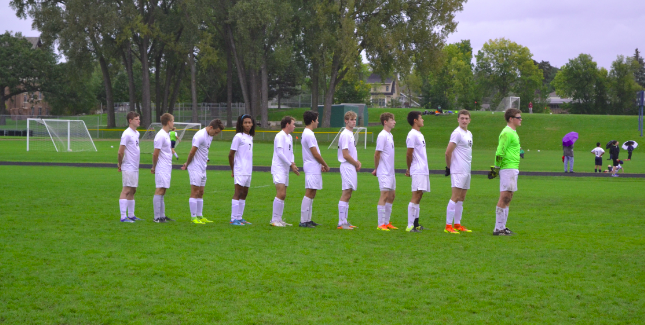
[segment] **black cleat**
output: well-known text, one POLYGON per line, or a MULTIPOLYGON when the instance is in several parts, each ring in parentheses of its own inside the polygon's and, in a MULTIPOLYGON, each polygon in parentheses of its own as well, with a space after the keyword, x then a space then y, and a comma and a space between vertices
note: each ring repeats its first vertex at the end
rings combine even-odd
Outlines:
POLYGON ((166 222, 172 221, 176 221, 175 220, 170 218, 167 216, 164 217, 164 218, 166 222))
POLYGON ((309 221, 309 223, 315 227, 321 225, 312 221, 309 221))
POLYGON ((299 227, 308 228, 315 228, 315 226, 314 226, 309 222, 303 222, 305 223, 301 223, 300 222, 299 227))
POLYGON ((167 222, 165 218, 161 217, 163 218, 154 219, 154 222, 159 223, 163 223, 167 222))
POLYGON ((504 229, 500 230, 495 230, 493 233, 494 236, 509 236, 515 234, 507 228, 504 229))

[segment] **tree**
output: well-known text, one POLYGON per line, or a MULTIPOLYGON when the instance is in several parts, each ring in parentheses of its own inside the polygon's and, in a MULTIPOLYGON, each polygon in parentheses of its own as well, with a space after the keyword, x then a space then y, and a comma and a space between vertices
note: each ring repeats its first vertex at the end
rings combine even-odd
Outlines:
POLYGON ((642 56, 641 56, 639 51, 638 48, 635 51, 632 62, 636 65, 634 73, 635 79, 635 80, 641 87, 645 88, 645 63, 642 56))
POLYGON ((424 104, 429 105, 429 108, 434 109, 440 106, 444 109, 457 109, 462 108, 469 109, 473 109, 475 100, 474 93, 474 85, 472 61, 472 48, 469 40, 462 40, 461 42, 450 44, 444 47, 440 59, 440 64, 427 75, 425 81, 424 104))
POLYGON ((371 72, 368 64, 361 64, 361 69, 352 69, 339 84, 334 97, 334 103, 338 104, 343 103, 369 103, 370 98, 371 86, 367 83, 367 79, 371 72))
POLYGON ((542 61, 538 63, 535 60, 534 62, 538 67, 538 68, 543 71, 543 84, 545 87, 546 94, 556 91, 551 83, 559 70, 558 68, 551 65, 549 61, 542 61))
POLYGON ((593 61, 591 56, 587 54, 581 54, 577 57, 569 60, 560 70, 557 74, 552 83, 558 96, 572 99, 572 113, 582 113, 586 114, 597 113, 597 109, 596 100, 598 96, 596 92, 596 85, 603 82, 598 80, 599 76, 599 71, 597 67, 597 63, 593 61))
POLYGON ((609 74, 610 96, 612 104, 612 113, 617 114, 637 114, 636 99, 636 92, 643 89, 635 82, 634 73, 635 67, 632 63, 632 58, 626 58, 620 54, 615 61, 613 61, 609 74))

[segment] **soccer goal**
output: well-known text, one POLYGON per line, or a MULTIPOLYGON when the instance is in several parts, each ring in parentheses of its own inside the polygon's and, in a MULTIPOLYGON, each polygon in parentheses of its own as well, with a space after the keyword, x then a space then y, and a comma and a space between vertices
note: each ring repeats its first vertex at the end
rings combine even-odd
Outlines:
POLYGON ((519 109, 520 107, 520 97, 504 97, 497 107, 496 111, 500 112, 504 112, 508 109, 511 108, 515 108, 519 109))
POLYGON ((89 132, 83 120, 42 119, 30 118, 27 121, 27 151, 36 150, 64 152, 81 151, 97 151, 89 132))
MULTIPOLYGON (((182 141, 188 141, 192 142, 192 139, 195 133, 201 129, 201 123, 183 123, 175 122, 174 126, 176 129, 177 138, 177 142, 174 149, 176 149, 182 141)), ((156 135, 163 127, 161 123, 152 123, 148 128, 144 134, 140 141, 140 149, 142 153, 147 153, 151 154, 154 150, 154 139, 156 135)))
MULTIPOLYGON (((355 144, 358 149, 358 145, 362 140, 364 143, 364 149, 366 149, 367 137, 367 128, 363 127, 357 127, 353 129, 354 133, 355 144), (363 138, 361 140, 361 133, 363 134, 363 138)), ((329 150, 333 147, 337 147, 338 145, 338 140, 341 134, 345 128, 341 128, 336 136, 333 140, 328 148, 329 150)))

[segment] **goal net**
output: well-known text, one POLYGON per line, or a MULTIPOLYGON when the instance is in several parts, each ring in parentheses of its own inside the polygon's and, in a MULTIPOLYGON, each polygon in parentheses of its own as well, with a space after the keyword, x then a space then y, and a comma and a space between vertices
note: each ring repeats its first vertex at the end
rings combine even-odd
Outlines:
MULTIPOLYGON (((195 133, 201 129, 201 123, 183 123, 175 122, 174 125, 177 136, 177 142, 175 145, 175 149, 179 146, 182 141, 189 141, 189 143, 192 143, 192 139, 195 133)), ((162 123, 152 123, 148 128, 142 137, 140 141, 140 149, 142 153, 147 153, 151 154, 154 150, 154 139, 156 135, 162 128, 162 123)))
MULTIPOLYGON (((355 141, 355 145, 358 149, 360 144, 362 141, 364 145, 364 149, 366 149, 367 137, 367 128, 363 127, 356 127, 353 129, 353 133, 355 141)), ((338 140, 341 134, 345 128, 341 128, 338 133, 332 141, 328 149, 330 149, 333 147, 337 148, 338 144, 338 140)))
POLYGON ((93 141, 83 120, 42 119, 30 118, 27 121, 27 151, 36 150, 64 152, 83 151, 97 151, 93 141))
POLYGON ((514 108, 519 109, 520 107, 520 97, 504 97, 497 107, 496 111, 503 112, 510 108, 514 108))

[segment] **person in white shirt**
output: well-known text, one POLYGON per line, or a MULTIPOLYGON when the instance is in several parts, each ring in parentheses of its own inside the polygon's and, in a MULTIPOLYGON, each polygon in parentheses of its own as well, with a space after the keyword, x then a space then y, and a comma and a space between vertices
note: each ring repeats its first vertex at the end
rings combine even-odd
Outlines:
POLYGON ((318 118, 318 112, 314 111, 306 111, 303 115, 303 120, 306 126, 302 133, 301 139, 303 163, 303 170, 305 174, 305 195, 303 198, 301 206, 301 216, 300 227, 312 228, 320 225, 312 221, 312 213, 313 201, 316 195, 317 190, 322 189, 322 177, 321 172, 329 172, 329 167, 320 154, 320 150, 313 130, 316 129, 319 123, 318 118))
POLYGON ((471 132, 467 129, 470 122, 470 113, 466 110, 461 110, 458 114, 458 122, 459 126, 452 132, 445 154, 446 164, 445 176, 451 176, 452 195, 447 207, 446 226, 444 230, 446 233, 459 234, 459 232, 472 232, 461 225, 461 219, 463 211, 463 202, 470 186, 471 174, 472 152, 472 145, 473 141, 471 132))
POLYGON ((191 216, 191 222, 198 224, 203 224, 213 222, 203 216, 203 197, 205 184, 207 179, 206 170, 210 145, 214 136, 218 135, 224 128, 222 121, 218 119, 213 119, 208 126, 196 133, 193 137, 191 151, 189 152, 187 160, 181 168, 183 170, 188 170, 191 188, 191 192, 189 200, 189 205, 191 216))
POLYGON ((137 129, 140 125, 140 115, 132 110, 126 116, 129 127, 123 132, 118 152, 118 163, 117 165, 118 171, 122 173, 122 183, 123 187, 119 199, 119 203, 121 218, 121 222, 131 223, 138 220, 143 220, 134 216, 135 204, 134 196, 138 186, 138 182, 140 158, 139 135, 137 129))
POLYGON ((601 143, 597 141, 597 147, 591 150, 591 151, 595 156, 595 172, 601 173, 603 170, 602 163, 602 156, 603 156, 605 152, 601 147, 601 143))
POLYGON ((420 202, 424 192, 430 192, 429 170, 427 160, 426 145, 424 135, 420 132, 420 128, 424 126, 424 122, 421 112, 413 111, 408 114, 407 119, 412 128, 406 139, 407 150, 406 155, 407 168, 405 176, 412 178, 411 187, 412 193, 412 197, 408 207, 408 225, 406 229, 407 232, 419 232, 425 228, 419 224, 420 206, 420 202))
POLYGON ((342 194, 338 205, 339 215, 339 223, 336 229, 343 229, 347 230, 357 228, 348 221, 348 211, 349 207, 348 203, 351 198, 352 194, 357 188, 357 173, 361 167, 361 163, 358 159, 354 136, 352 131, 356 124, 357 113, 349 111, 344 114, 344 119, 346 127, 342 132, 339 138, 338 145, 338 151, 337 156, 340 163, 340 171, 342 183, 342 194))
POLYGON ((375 163, 375 167, 371 174, 378 178, 380 195, 377 207, 378 219, 378 230, 387 231, 391 229, 399 229, 391 224, 390 219, 392 210, 392 206, 395 196, 396 182, 394 164, 395 149, 391 131, 396 124, 393 114, 387 112, 380 115, 380 120, 383 126, 383 130, 379 134, 377 138, 375 153, 374 157, 375 163))
POLYGON ((300 173, 294 161, 293 146, 293 142, 291 134, 295 128, 295 119, 290 116, 285 116, 281 121, 281 126, 282 130, 278 133, 274 139, 274 148, 271 171, 276 190, 276 195, 273 204, 273 213, 270 225, 280 227, 291 226, 291 224, 284 222, 282 218, 284 207, 284 201, 286 197, 286 191, 289 184, 289 170, 292 170, 298 177, 300 173))
POLYGON ((233 139, 228 157, 230 167, 232 172, 231 176, 234 180, 235 191, 232 199, 231 220, 229 224, 239 226, 252 224, 243 218, 245 202, 251 182, 253 163, 253 138, 255 134, 255 121, 251 115, 244 114, 238 117, 236 128, 236 134, 233 139))
POLYGON ((174 116, 168 113, 164 113, 160 119, 163 128, 155 135, 153 158, 151 173, 155 175, 155 181, 156 187, 155 194, 153 198, 154 218, 154 222, 162 223, 170 221, 175 221, 165 215, 165 208, 164 197, 166 190, 170 187, 172 164, 172 151, 169 132, 174 126, 174 116))

